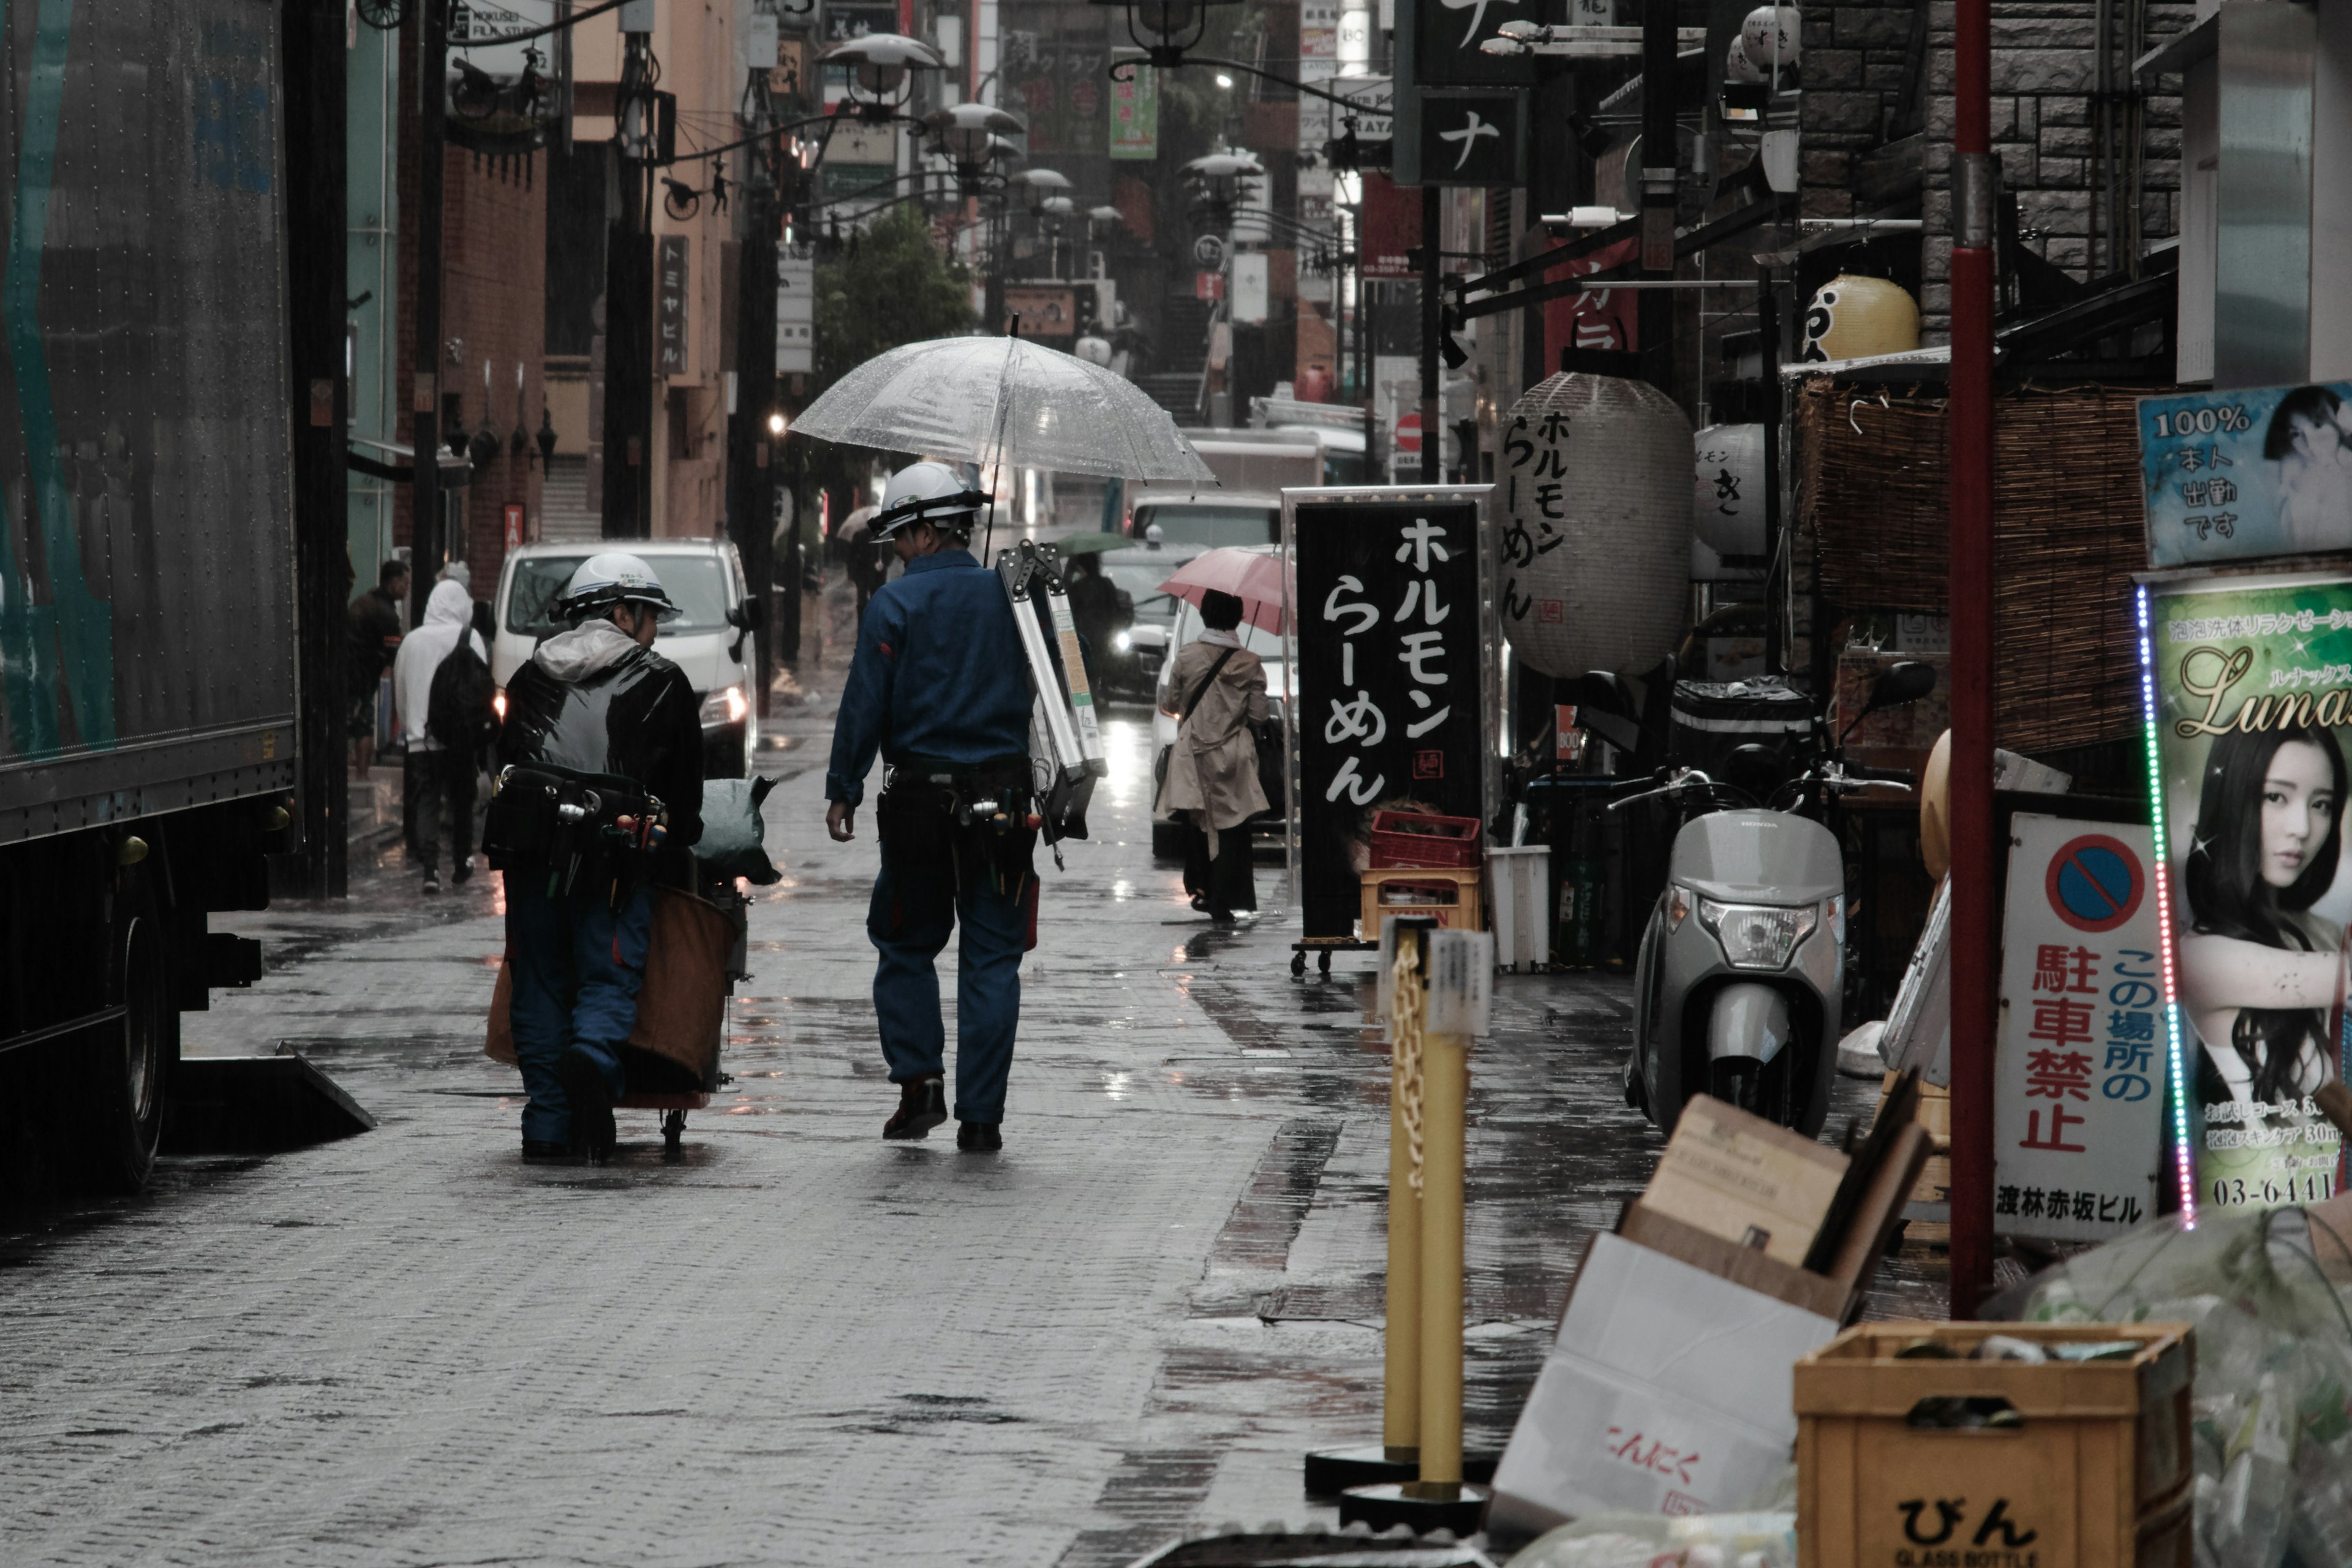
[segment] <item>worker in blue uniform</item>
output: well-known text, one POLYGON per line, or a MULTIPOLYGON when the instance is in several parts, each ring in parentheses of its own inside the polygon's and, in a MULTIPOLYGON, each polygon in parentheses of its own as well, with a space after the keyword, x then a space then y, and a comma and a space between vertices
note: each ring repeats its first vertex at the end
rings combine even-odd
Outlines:
POLYGON ((943 1026, 934 960, 960 922, 956 1100, 960 1150, 998 1150, 1018 1017, 1020 961, 1034 939, 1038 883, 1032 866, 1036 835, 1028 744, 1033 688, 1013 608, 996 574, 982 567, 967 547, 984 497, 942 463, 917 462, 893 478, 871 528, 905 563, 904 575, 877 590, 865 614, 839 712, 826 782, 828 831, 835 841, 850 841, 866 777, 878 751, 888 771, 874 816, 882 855, 866 927, 879 955, 873 994, 884 1054, 902 1098, 883 1130, 885 1139, 919 1139, 946 1120, 943 1026))

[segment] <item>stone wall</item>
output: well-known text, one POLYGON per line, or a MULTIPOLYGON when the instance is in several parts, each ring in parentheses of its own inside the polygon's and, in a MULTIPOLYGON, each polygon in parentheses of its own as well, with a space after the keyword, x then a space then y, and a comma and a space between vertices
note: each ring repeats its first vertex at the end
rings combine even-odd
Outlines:
MULTIPOLYGON (((1872 192, 1898 184, 1901 160, 1890 145, 1925 128, 1922 321, 1927 342, 1941 342, 1948 325, 1953 4, 1948 0, 1838 0, 1804 6, 1801 201, 1807 216, 1845 216, 1881 209, 1872 192)), ((2092 277, 2095 212, 2104 182, 2095 159, 2096 0, 1992 0, 1991 136, 2005 189, 2017 194, 2022 239, 2031 249, 2080 281, 2092 277)), ((2175 95, 2133 97, 2124 28, 2134 0, 2116 0, 2111 73, 2119 123, 2137 106, 2140 116, 2140 243, 2155 242, 2178 232, 2179 108, 2175 95)), ((2195 7, 2182 0, 2144 0, 2141 51, 2188 24, 2195 7)), ((2096 271, 2113 270, 2102 212, 2096 271)), ((2131 138, 2119 132, 2118 142, 2127 159, 2131 138)))
MULTIPOLYGON (((2104 200, 2095 156, 2095 0, 1994 0, 1992 6, 1991 139, 2005 190, 2017 193, 2021 241, 2079 280, 2116 268, 2107 248, 2108 216, 2097 214, 2099 256, 2093 258, 2095 205, 2104 200)), ((1948 325, 1951 215, 1949 194, 1954 5, 1937 0, 1930 7, 1930 84, 1922 310, 1926 342, 1942 342, 1948 325)), ((2118 35, 2112 70, 2118 120, 2126 121, 2135 101, 2140 112, 2140 241, 2143 246, 2178 234, 2179 173, 2179 99, 2175 95, 2133 96, 2129 58, 2118 35)), ((2190 22, 2195 6, 2172 0, 2147 0, 2142 6, 2143 52, 2190 22)), ((2123 134, 2117 139, 2127 160, 2132 139, 2123 134)))

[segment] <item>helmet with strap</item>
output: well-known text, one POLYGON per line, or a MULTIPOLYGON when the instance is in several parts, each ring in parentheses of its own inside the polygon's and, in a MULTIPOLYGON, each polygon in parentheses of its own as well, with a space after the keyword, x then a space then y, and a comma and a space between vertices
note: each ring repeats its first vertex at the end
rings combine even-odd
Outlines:
POLYGON ((682 612, 668 596, 649 564, 640 556, 623 552, 604 552, 591 557, 575 570, 557 605, 560 612, 576 623, 601 615, 621 603, 642 604, 655 610, 660 621, 672 619, 682 612))
POLYGON ((942 533, 967 538, 974 526, 979 510, 989 502, 988 494, 971 488, 949 466, 936 461, 919 461, 899 471, 889 480, 880 508, 871 520, 869 539, 878 542, 890 540, 917 522, 928 523, 942 533))

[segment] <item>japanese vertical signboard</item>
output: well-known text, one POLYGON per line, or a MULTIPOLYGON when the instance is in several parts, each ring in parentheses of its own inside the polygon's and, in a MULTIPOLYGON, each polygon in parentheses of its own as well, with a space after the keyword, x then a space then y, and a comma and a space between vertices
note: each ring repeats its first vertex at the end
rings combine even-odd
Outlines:
POLYGON ((1109 96, 1108 156, 1114 160, 1155 160, 1159 154, 1157 74, 1149 66, 1138 64, 1127 67, 1122 76, 1112 77, 1109 96))
POLYGON ((1503 89, 1481 93, 1454 92, 1423 94, 1420 106, 1420 174, 1423 185, 1489 187, 1516 184, 1520 178, 1525 95, 1503 89))
POLYGON ((803 257, 781 258, 778 266, 776 371, 779 374, 813 373, 814 369, 814 259, 803 257))
POLYGON ((2344 937, 2352 910, 2352 881, 2343 876, 2341 815, 2347 788, 2342 730, 2352 721, 2352 580, 2333 574, 2158 580, 2141 589, 2161 913, 2175 1100, 2173 1133, 2195 1161, 2181 1172, 2185 1207, 2263 1207, 2326 1199, 2336 1189, 2342 1140, 2310 1097, 2342 1073, 2345 996, 2344 937))
POLYGON ((2137 405, 2146 521, 2151 565, 2160 568, 2218 561, 2352 549, 2352 382, 2141 398, 2137 405))
POLYGON ((1306 937, 1347 937, 1354 929, 1373 812, 1400 809, 1484 819, 1491 631, 1485 605, 1481 488, 1454 487, 1415 493, 1295 491, 1286 496, 1287 534, 1295 567, 1293 633, 1297 699, 1293 721, 1298 746, 1298 865, 1306 937))
POLYGON ((656 307, 655 358, 656 374, 681 375, 688 373, 688 237, 681 235, 659 236, 656 268, 656 307))
POLYGON ((1483 44, 1497 37, 1505 23, 1550 20, 1532 0, 1418 0, 1410 9, 1411 21, 1400 14, 1400 26, 1412 28, 1413 55, 1412 75, 1414 86, 1531 86, 1537 78, 1533 56, 1486 54, 1483 44))
POLYGON ((2064 1240, 2097 1240, 2121 1233, 2157 1213, 2157 1184, 2165 1158, 2163 1116, 2167 1074, 2152 832, 2142 826, 2097 824, 2022 813, 2013 819, 2004 921, 2001 1005, 1996 1069, 1996 1228, 2005 1234, 2064 1240))
POLYGON ((1418 277, 1411 253, 1422 244, 1422 200, 1419 191, 1400 188, 1384 174, 1368 171, 1362 174, 1362 202, 1359 253, 1360 276, 1366 279, 1405 279, 1418 277))

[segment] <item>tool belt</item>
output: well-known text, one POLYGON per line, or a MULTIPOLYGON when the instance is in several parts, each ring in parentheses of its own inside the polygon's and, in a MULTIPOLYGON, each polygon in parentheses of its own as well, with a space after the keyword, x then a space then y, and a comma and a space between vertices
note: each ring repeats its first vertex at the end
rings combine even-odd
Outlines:
POLYGON ((892 765, 876 805, 877 830, 884 856, 895 865, 919 868, 953 859, 961 879, 984 863, 1003 880, 1008 874, 1027 877, 1037 827, 1028 758, 1024 754, 972 765, 910 757, 892 765))
POLYGON ((482 846, 494 868, 526 872, 547 870, 551 896, 566 897, 578 886, 609 886, 615 908, 631 897, 649 873, 655 826, 666 823, 666 808, 636 781, 619 775, 577 771, 549 763, 512 764, 499 772, 486 815, 482 846))

